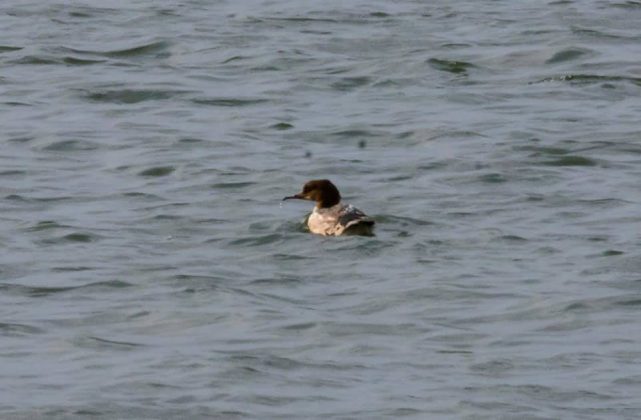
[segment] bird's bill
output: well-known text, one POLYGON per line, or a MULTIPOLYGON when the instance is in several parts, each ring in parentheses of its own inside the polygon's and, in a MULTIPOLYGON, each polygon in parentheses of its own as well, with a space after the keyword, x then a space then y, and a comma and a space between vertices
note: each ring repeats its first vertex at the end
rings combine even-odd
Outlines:
POLYGON ((302 193, 300 193, 292 196, 288 196, 283 198, 283 201, 293 199, 305 199, 307 198, 303 196, 302 193))

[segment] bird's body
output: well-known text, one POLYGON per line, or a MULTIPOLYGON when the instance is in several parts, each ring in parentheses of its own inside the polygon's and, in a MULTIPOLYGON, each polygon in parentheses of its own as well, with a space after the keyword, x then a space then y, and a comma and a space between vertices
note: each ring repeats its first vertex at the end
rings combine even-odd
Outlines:
POLYGON ((302 199, 315 201, 316 205, 307 220, 307 226, 312 233, 328 236, 337 236, 347 234, 371 235, 375 224, 374 220, 358 209, 351 205, 344 204, 340 200, 341 198, 337 188, 328 180, 312 180, 305 184, 301 193, 288 197, 284 199, 302 199))
POLYGON ((321 208, 315 207, 307 220, 308 229, 313 233, 329 236, 336 236, 341 235, 347 232, 355 234, 371 234, 372 229, 374 224, 374 220, 367 216, 361 211, 351 205, 347 205, 340 203, 336 205, 328 208, 321 208))

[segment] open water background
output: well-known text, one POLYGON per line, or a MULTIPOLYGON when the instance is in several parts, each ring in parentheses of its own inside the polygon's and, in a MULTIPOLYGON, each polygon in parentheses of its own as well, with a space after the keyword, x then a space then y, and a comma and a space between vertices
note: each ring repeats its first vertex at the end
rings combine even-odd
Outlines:
POLYGON ((3 0, 0 9, 0 417, 4 419, 142 418, 334 419, 637 419, 641 414, 641 5, 639 1, 212 1, 67 1, 3 0), (307 179, 332 178, 346 199, 378 220, 376 237, 324 238, 307 233, 301 223, 311 204, 278 200, 297 191, 307 179))

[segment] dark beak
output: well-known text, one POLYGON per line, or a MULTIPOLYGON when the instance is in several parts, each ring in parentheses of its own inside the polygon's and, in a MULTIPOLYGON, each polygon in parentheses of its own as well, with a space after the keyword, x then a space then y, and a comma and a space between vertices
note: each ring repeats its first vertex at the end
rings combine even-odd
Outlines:
POLYGON ((305 198, 301 195, 303 194, 296 194, 296 195, 284 197, 283 200, 283 201, 291 199, 303 199, 305 198))

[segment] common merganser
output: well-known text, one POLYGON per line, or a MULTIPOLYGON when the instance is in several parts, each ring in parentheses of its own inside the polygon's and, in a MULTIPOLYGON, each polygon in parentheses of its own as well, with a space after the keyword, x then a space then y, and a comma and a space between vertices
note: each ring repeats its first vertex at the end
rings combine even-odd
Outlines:
POLYGON ((339 192, 332 182, 326 179, 308 181, 303 187, 302 192, 292 196, 286 197, 282 200, 297 199, 316 201, 316 205, 307 220, 307 226, 312 233, 328 236, 337 236, 345 234, 371 235, 375 221, 353 206, 341 203, 341 197, 339 192))

